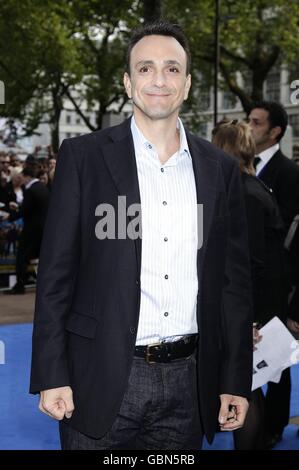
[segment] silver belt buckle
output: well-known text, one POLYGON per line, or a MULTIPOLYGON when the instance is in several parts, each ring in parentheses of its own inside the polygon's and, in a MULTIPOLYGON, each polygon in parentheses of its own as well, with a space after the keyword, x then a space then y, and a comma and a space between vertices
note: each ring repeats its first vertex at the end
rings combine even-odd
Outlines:
POLYGON ((161 344, 159 341, 158 343, 154 343, 149 345, 147 345, 146 350, 146 355, 145 359, 148 364, 152 364, 156 362, 156 361, 151 360, 150 356, 153 354, 150 350, 152 349, 150 348, 154 348, 158 346, 161 346, 161 344))

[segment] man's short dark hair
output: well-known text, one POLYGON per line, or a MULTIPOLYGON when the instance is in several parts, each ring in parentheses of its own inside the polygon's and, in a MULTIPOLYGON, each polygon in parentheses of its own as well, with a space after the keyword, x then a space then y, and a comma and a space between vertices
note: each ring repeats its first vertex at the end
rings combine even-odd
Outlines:
POLYGON ((281 128, 280 134, 275 138, 278 143, 284 135, 288 124, 288 116, 286 111, 284 107, 280 103, 269 101, 262 101, 254 104, 251 109, 263 109, 268 112, 268 120, 270 125, 270 129, 277 127, 281 128))
POLYGON ((144 37, 152 35, 157 35, 173 37, 178 41, 185 51, 187 56, 187 60, 186 75, 188 75, 190 70, 191 62, 191 56, 187 39, 184 32, 181 27, 177 24, 169 22, 165 20, 158 20, 153 22, 147 23, 141 27, 133 31, 132 35, 129 42, 127 50, 126 65, 126 72, 130 75, 130 60, 131 52, 134 46, 144 37))
POLYGON ((24 167, 22 171, 23 176, 28 176, 32 178, 36 178, 39 170, 39 166, 35 164, 29 164, 24 167))

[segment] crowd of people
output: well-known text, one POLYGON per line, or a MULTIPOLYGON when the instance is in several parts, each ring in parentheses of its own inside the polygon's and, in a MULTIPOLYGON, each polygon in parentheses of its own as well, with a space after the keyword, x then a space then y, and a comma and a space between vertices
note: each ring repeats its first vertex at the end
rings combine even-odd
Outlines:
POLYGON ((8 292, 12 294, 21 294, 25 292, 25 286, 27 278, 27 268, 30 260, 38 259, 43 230, 51 187, 55 171, 56 158, 49 147, 47 156, 39 157, 39 146, 33 153, 28 155, 25 160, 21 160, 17 154, 0 152, 0 255, 4 263, 7 258, 15 258, 17 281, 16 285, 8 292))

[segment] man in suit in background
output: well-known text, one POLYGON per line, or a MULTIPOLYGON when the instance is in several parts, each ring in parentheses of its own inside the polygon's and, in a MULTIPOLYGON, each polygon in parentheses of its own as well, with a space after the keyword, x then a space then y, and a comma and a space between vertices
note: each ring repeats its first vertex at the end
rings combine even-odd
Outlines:
POLYGON ((20 207, 14 202, 10 202, 11 216, 11 220, 22 217, 23 219, 23 228, 18 243, 18 247, 16 259, 16 268, 17 282, 13 288, 7 294, 24 294, 27 274, 27 268, 30 260, 39 257, 39 255, 48 206, 49 200, 49 189, 36 178, 37 168, 33 165, 29 165, 23 169, 22 173, 23 177, 24 191, 24 196, 22 204, 20 207))
MULTIPOLYGON (((285 226, 285 236, 294 218, 299 212, 299 167, 281 152, 279 143, 284 135, 288 124, 288 116, 283 106, 277 103, 265 101, 254 105, 249 115, 249 120, 256 146, 256 174, 268 187, 272 189, 277 200, 285 226)), ((282 374, 279 384, 269 382, 266 398, 266 413, 268 433, 268 447, 271 448, 281 439, 284 427, 288 424, 289 418, 290 396, 291 391, 290 370, 286 369, 282 374)), ((291 285, 296 285, 299 270, 298 259, 288 259, 289 270, 286 269, 285 284, 281 286, 281 294, 285 301, 285 312, 276 312, 287 321, 288 313, 288 295, 291 285)))
POLYGON ((129 44, 127 70, 124 76, 125 89, 133 104, 134 116, 121 125, 64 141, 60 149, 40 259, 33 340, 31 393, 40 393, 40 410, 60 421, 62 449, 200 449, 204 432, 211 442, 217 426, 217 418, 223 431, 241 427, 246 415, 251 386, 252 366, 251 292, 244 207, 238 166, 235 161, 207 142, 188 133, 178 118, 180 106, 188 96, 191 83, 189 50, 185 36, 179 26, 164 22, 155 22, 134 33, 129 44), (139 223, 133 217, 141 206, 142 238, 139 223), (198 204, 203 206, 203 221, 198 213, 198 204), (120 211, 125 208, 124 226, 120 211), (134 222, 136 231, 128 230, 134 222), (110 223, 115 211, 118 217, 110 223), (99 219, 104 213, 112 216, 99 219))

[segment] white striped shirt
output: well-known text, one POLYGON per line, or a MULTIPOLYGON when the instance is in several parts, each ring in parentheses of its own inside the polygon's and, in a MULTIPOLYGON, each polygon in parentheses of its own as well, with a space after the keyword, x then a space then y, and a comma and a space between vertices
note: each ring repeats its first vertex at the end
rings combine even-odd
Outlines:
POLYGON ((138 128, 133 116, 131 123, 131 129, 134 143, 141 201, 142 225, 141 295, 140 313, 136 345, 145 345, 167 340, 172 341, 183 335, 197 333, 196 305, 198 289, 197 268, 197 196, 191 156, 182 122, 178 119, 178 127, 180 131, 180 149, 162 165, 154 146, 148 142, 138 128))

